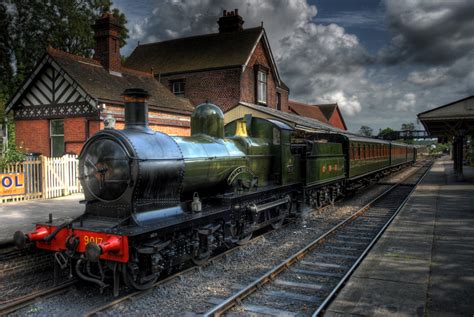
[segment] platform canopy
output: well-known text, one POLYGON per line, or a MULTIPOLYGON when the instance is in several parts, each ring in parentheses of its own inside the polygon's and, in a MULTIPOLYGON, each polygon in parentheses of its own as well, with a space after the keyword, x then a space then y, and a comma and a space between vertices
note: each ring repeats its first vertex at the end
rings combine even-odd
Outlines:
POLYGON ((474 135, 474 96, 471 96, 424 112, 418 114, 418 118, 425 128, 429 135, 433 136, 445 141, 453 141, 453 153, 454 169, 455 173, 462 178, 463 168, 463 150, 465 137, 469 135, 474 135))
POLYGON ((418 114, 418 118, 431 136, 436 137, 451 139, 452 137, 468 135, 474 133, 474 96, 471 96, 424 112, 418 114))

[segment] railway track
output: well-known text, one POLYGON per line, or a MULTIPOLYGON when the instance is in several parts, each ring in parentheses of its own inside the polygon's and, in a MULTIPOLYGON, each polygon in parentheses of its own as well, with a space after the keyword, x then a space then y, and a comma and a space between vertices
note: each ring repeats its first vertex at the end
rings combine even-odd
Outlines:
MULTIPOLYGON (((0 316, 2 316, 16 311, 22 308, 32 304, 41 299, 59 295, 67 291, 70 287, 78 282, 76 279, 60 285, 36 292, 20 297, 11 300, 0 302, 0 316)), ((150 289, 145 291, 135 291, 131 292, 104 304, 100 304, 87 312, 82 316, 94 316, 106 311, 119 304, 136 300, 149 293, 150 289)), ((201 267, 193 266, 183 271, 179 272, 157 282, 153 287, 156 288, 164 285, 184 276, 184 275, 201 269, 201 267)), ((237 246, 211 258, 206 265, 212 265, 213 262, 233 252, 238 251, 241 247, 237 246)), ((254 240, 264 238, 270 231, 257 236, 254 240)), ((327 206, 322 208, 324 209, 332 206, 327 206)))
POLYGON ((48 288, 23 296, 0 303, 0 316, 4 316, 16 311, 33 303, 37 301, 48 297, 57 295, 65 291, 78 282, 75 278, 66 282, 53 287, 48 288))
POLYGON ((208 316, 220 316, 230 312, 257 315, 293 316, 320 315, 331 301, 401 209, 418 183, 424 178, 432 163, 425 163, 416 171, 400 182, 392 186, 359 210, 273 268, 264 275, 257 278, 251 283, 244 287, 235 286, 238 291, 228 298, 210 298, 209 303, 215 306, 203 315, 208 316))

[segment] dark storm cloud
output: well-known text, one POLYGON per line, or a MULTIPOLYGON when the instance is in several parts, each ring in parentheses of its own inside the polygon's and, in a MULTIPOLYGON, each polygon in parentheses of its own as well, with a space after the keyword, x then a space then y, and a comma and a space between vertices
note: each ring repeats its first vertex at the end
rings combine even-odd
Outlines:
POLYGON ((385 0, 386 14, 389 27, 394 34, 390 47, 383 50, 382 55, 383 60, 390 63, 409 62, 432 65, 449 65, 469 54, 474 50, 474 0, 446 0, 442 1, 434 0, 421 0, 417 1, 405 0, 385 0))
POLYGON ((230 10, 238 8, 245 21, 244 28, 258 26, 263 21, 282 79, 290 88, 290 99, 311 103, 338 103, 344 113, 346 122, 352 131, 357 131, 361 125, 368 125, 376 130, 389 126, 396 129, 406 122, 416 122, 416 113, 474 94, 474 51, 472 29, 473 1, 386 0, 381 17, 377 8, 377 17, 361 14, 360 10, 353 15, 347 12, 337 10, 318 21, 316 6, 311 5, 305 0, 222 0, 170 0, 164 1, 146 0, 146 9, 135 14, 135 9, 144 7, 128 1, 116 0, 123 11, 132 13, 129 17, 130 41, 124 52, 129 54, 139 39, 142 43, 159 41, 198 34, 217 32, 217 21, 223 9, 230 10), (347 30, 352 26, 377 29, 381 33, 376 21, 389 23, 391 43, 374 57, 370 55, 358 37, 347 30))

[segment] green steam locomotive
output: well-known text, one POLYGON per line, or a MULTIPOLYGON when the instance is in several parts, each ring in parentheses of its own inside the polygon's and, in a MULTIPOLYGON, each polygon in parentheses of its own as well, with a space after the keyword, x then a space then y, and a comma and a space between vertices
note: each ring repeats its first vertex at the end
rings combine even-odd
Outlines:
POLYGON ((174 137, 148 129, 147 93, 140 89, 125 90, 125 130, 102 130, 87 141, 80 155, 80 176, 85 196, 86 205, 84 214, 70 222, 61 224, 37 223, 35 232, 14 234, 16 243, 21 247, 27 241, 34 241, 39 248, 56 252, 57 265, 62 269, 74 271, 80 278, 97 284, 102 288, 107 287, 106 277, 112 275, 115 294, 121 279, 132 288, 145 289, 151 286, 162 273, 182 267, 185 262, 203 263, 218 248, 247 242, 256 230, 269 226, 279 228, 286 218, 332 203, 347 192, 368 184, 415 161, 417 152, 413 146, 361 137, 347 133, 311 133, 297 130, 278 120, 253 117, 249 115, 224 125, 224 115, 218 106, 208 103, 197 106, 191 118, 191 137, 174 137))

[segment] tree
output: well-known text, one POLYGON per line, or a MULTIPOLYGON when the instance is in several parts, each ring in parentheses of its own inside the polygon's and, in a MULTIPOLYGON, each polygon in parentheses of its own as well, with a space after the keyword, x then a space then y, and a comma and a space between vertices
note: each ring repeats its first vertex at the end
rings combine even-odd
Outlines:
POLYGON ((11 17, 4 2, 0 2, 0 75, 0 123, 3 122, 4 116, 4 103, 8 98, 13 89, 13 78, 12 57, 13 52, 11 48, 12 47, 11 32, 11 17))
MULTIPOLYGON (((92 26, 97 18, 110 9, 112 2, 108 0, 52 0, 46 1, 16 0, 0 1, 0 124, 4 124, 4 108, 7 101, 23 81, 33 70, 38 61, 43 55, 48 45, 52 46, 70 53, 88 57, 92 57, 95 41, 92 26)), ((8 148, 3 154, 1 164, 19 158, 19 153, 15 151, 14 132, 14 126, 9 119, 9 139, 8 148)), ((115 8, 111 12, 123 27, 121 35, 121 46, 125 45, 128 37, 128 31, 125 26, 127 21, 124 14, 115 8)))
MULTIPOLYGON (((67 52, 88 57, 92 57, 95 44, 92 26, 97 18, 113 4, 110 0, 84 0, 68 1, 58 0, 42 1, 14 0, 12 8, 12 41, 15 45, 13 50, 17 73, 15 77, 15 84, 19 85, 32 70, 39 59, 44 53, 47 46, 49 45, 67 52)), ((125 27, 126 21, 125 15, 117 9, 113 9, 112 13, 123 27, 121 46, 125 45, 128 37, 128 31, 125 27)))
POLYGON ((387 139, 393 134, 394 130, 388 127, 384 129, 379 130, 378 137, 382 139, 387 139))
POLYGON ((359 130, 359 134, 361 134, 361 135, 369 137, 373 135, 373 129, 367 126, 363 125, 359 130))
POLYGON ((415 130, 415 126, 414 123, 403 123, 401 127, 401 130, 404 131, 413 131, 415 130))

